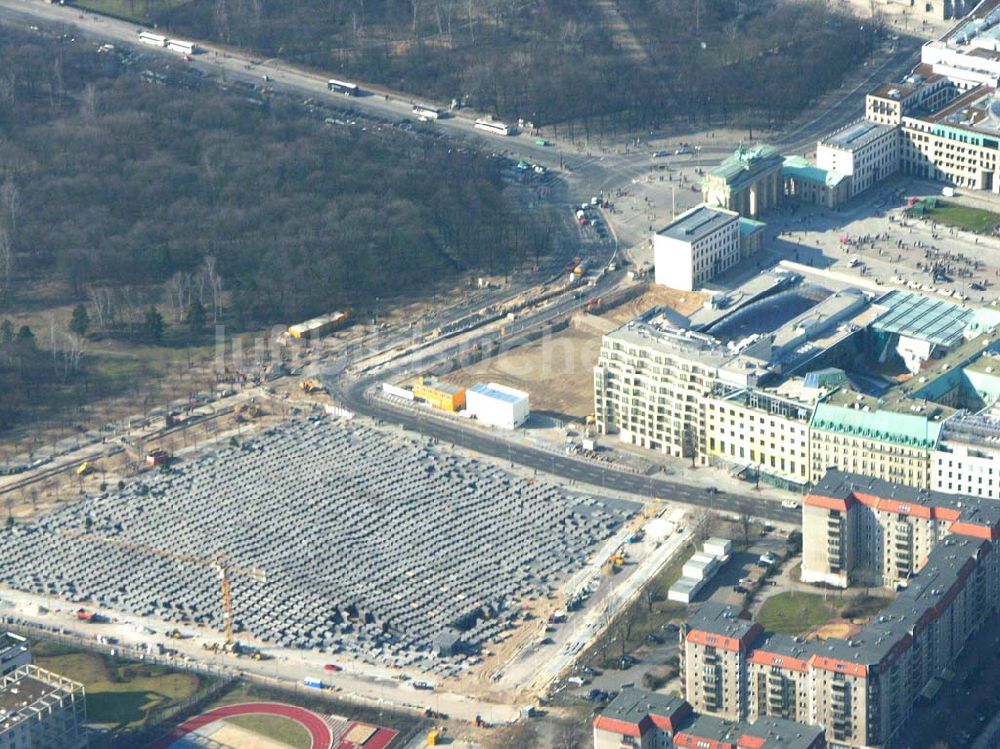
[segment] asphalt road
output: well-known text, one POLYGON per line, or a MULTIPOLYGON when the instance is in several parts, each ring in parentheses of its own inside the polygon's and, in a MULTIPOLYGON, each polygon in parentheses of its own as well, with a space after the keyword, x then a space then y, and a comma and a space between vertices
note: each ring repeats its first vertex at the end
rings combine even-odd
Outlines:
MULTIPOLYGON (((602 192, 606 194, 648 172, 653 163, 650 150, 611 151, 595 148, 590 151, 549 137, 550 146, 537 145, 535 136, 524 133, 507 137, 489 135, 473 128, 477 113, 463 111, 435 122, 433 126, 452 137, 488 144, 498 152, 539 163, 551 168, 564 168, 576 202, 602 192)), ((444 102, 435 102, 359 81, 364 94, 351 97, 328 92, 325 76, 273 58, 255 65, 249 55, 198 41, 204 51, 186 64, 225 81, 247 81, 261 85, 266 74, 269 86, 330 105, 366 112, 391 120, 411 119, 414 102, 445 108, 444 102)), ((908 37, 897 42, 897 51, 878 64, 861 83, 819 105, 806 121, 774 141, 789 153, 813 149, 817 138, 863 115, 865 92, 881 81, 896 79, 908 71, 920 41, 908 37)), ((49 4, 40 0, 0 0, 0 21, 28 26, 40 23, 59 24, 75 28, 81 37, 97 42, 126 44, 184 65, 181 54, 138 43, 137 36, 140 26, 67 6, 49 4)), ((705 146, 697 157, 670 158, 671 165, 712 167, 733 151, 730 145, 714 147, 705 146)))
MULTIPOLYGON (((782 507, 778 502, 752 497, 752 489, 746 496, 722 492, 714 493, 676 481, 624 472, 557 453, 531 448, 432 416, 424 416, 418 412, 394 408, 383 401, 369 397, 365 392, 372 384, 392 376, 388 373, 377 377, 358 380, 336 391, 342 402, 349 408, 363 415, 397 424, 424 435, 496 458, 594 487, 627 493, 638 497, 655 498, 707 509, 714 512, 741 513, 746 512, 755 517, 777 522, 793 524, 800 522, 800 511, 782 507)), ((329 386, 336 387, 336 382, 330 382, 329 386)))

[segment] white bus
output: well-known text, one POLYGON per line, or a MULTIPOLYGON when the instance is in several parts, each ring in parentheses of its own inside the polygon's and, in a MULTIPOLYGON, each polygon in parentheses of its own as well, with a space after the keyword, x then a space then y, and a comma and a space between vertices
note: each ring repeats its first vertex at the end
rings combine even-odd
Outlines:
POLYGON ((478 119, 475 123, 475 128, 483 130, 493 134, 505 136, 511 135, 513 131, 512 128, 504 123, 497 121, 478 119))
POLYGON ((431 120, 436 120, 441 116, 441 112, 436 108, 420 105, 415 105, 412 110, 412 113, 418 117, 422 117, 431 120))
POLYGON ((139 41, 146 44, 162 47, 166 46, 167 38, 164 36, 145 31, 141 31, 138 35, 139 41))
POLYGON ((328 89, 334 92, 341 93, 349 96, 359 94, 359 87, 353 83, 340 81, 333 79, 328 79, 328 89))
POLYGON ((167 49, 187 55, 193 55, 196 50, 196 46, 194 43, 180 40, 171 39, 167 41, 167 49))

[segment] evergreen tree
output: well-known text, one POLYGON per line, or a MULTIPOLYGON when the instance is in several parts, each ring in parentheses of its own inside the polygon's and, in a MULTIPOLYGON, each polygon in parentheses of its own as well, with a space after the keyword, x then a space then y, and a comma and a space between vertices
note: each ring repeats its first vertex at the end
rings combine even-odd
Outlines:
POLYGON ((158 342, 162 339, 165 325, 162 315, 158 312, 156 308, 151 306, 146 312, 143 327, 143 331, 147 339, 154 342, 158 342))
POLYGON ((83 304, 78 304, 73 311, 71 319, 68 327, 71 332, 81 337, 85 336, 90 324, 90 319, 85 307, 83 304))
POLYGON ((202 332, 207 321, 207 313, 203 304, 198 299, 193 299, 187 311, 185 321, 192 333, 202 332))

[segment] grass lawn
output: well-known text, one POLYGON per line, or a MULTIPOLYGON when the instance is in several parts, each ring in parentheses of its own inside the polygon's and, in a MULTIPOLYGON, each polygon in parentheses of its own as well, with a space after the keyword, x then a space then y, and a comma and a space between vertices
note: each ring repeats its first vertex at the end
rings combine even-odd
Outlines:
POLYGON ((94 653, 72 651, 60 645, 43 642, 34 647, 38 665, 85 684, 88 719, 92 722, 120 728, 133 728, 141 725, 149 710, 157 706, 186 699, 198 689, 200 682, 198 675, 185 672, 176 672, 164 667, 140 663, 117 663, 94 653))
POLYGON ((265 715, 249 715, 227 718, 226 722, 281 743, 296 749, 311 749, 311 738, 307 730, 302 726, 291 720, 277 716, 265 715))
POLYGON ((978 233, 993 234, 993 227, 1000 223, 1000 214, 976 208, 968 207, 946 202, 938 201, 936 207, 928 212, 929 218, 936 222, 978 233))
POLYGON ((791 635, 800 634, 837 618, 839 607, 832 603, 825 601, 823 595, 803 592, 786 592, 773 596, 765 601, 756 618, 766 631, 783 633, 791 635))

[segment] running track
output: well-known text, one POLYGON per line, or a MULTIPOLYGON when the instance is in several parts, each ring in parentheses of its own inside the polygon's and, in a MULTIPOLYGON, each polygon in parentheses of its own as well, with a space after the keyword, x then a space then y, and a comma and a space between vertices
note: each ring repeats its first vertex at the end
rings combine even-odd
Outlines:
POLYGON ((333 739, 331 729, 320 716, 309 710, 281 703, 257 702, 231 705, 214 709, 193 718, 180 725, 167 737, 153 744, 151 749, 165 749, 186 735, 216 721, 235 716, 257 714, 275 715, 295 721, 304 727, 310 733, 312 749, 330 749, 333 739))

